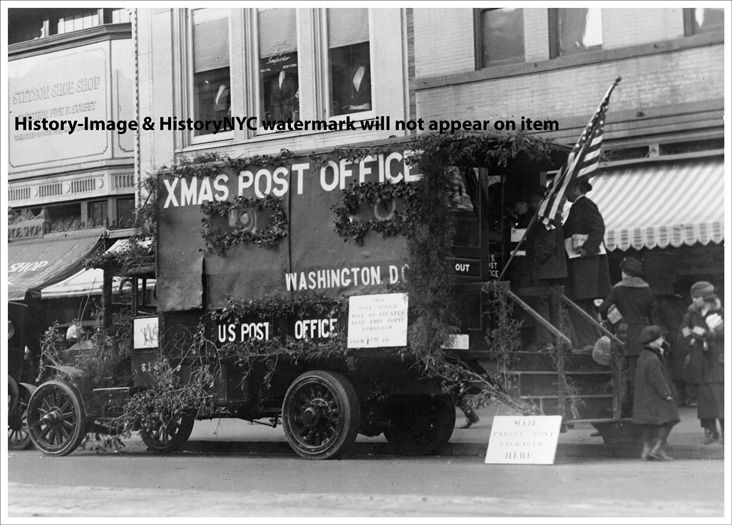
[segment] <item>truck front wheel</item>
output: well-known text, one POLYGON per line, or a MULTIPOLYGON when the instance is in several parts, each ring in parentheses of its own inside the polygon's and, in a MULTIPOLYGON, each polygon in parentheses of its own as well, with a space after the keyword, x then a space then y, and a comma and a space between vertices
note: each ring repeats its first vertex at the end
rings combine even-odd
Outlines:
POLYGON ((286 392, 282 412, 282 421, 288 443, 297 454, 306 459, 330 459, 338 457, 352 445, 358 432, 360 417, 359 401, 352 385, 343 375, 333 372, 315 370, 303 373, 295 379, 286 392))
POLYGON ((415 395, 411 396, 400 396, 392 398, 390 409, 390 426, 384 432, 387 441, 394 444, 397 453, 412 456, 438 453, 448 443, 454 429, 456 417, 454 399, 448 395, 415 395))

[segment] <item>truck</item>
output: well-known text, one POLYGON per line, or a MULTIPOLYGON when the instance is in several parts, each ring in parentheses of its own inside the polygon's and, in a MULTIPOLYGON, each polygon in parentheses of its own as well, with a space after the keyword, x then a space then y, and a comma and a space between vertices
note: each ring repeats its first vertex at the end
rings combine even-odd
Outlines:
MULTIPOLYGON (((159 171, 150 197, 156 208, 156 312, 134 318, 133 384, 120 386, 127 399, 126 410, 151 451, 162 453, 182 448, 197 419, 229 417, 281 425, 292 451, 306 459, 334 459, 347 451, 358 435, 384 435, 397 453, 411 455, 438 454, 448 443, 455 427, 456 397, 468 391, 511 404, 524 413, 561 414, 566 424, 590 421, 610 440, 622 423, 616 369, 571 351, 569 338, 560 330, 559 306, 574 307, 560 287, 519 289, 502 270, 511 253, 511 220, 505 212, 510 201, 528 198, 562 162, 568 150, 561 146, 523 134, 487 135, 435 135, 302 152, 231 158, 209 153, 159 171), (554 343, 550 351, 528 348, 512 315, 545 330, 554 343), (548 320, 529 305, 532 296, 545 296, 551 307, 548 320), (506 316, 509 303, 517 308, 506 316)), ((66 370, 68 381, 44 392, 42 384, 28 403, 31 439, 43 452, 61 455, 72 452, 85 430, 109 418, 104 399, 118 399, 119 391, 84 385, 83 374, 66 370), (77 413, 67 447, 45 442, 44 429, 53 419, 42 405, 53 393, 56 406, 65 395, 77 413)))

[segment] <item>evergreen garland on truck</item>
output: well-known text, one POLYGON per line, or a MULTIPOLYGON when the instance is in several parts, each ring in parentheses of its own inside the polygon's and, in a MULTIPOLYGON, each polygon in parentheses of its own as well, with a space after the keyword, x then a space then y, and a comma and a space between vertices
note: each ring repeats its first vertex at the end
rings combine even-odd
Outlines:
MULTIPOLYGON (((479 388, 478 403, 493 399, 525 414, 534 413, 535 408, 509 395, 501 377, 489 378, 475 372, 443 348, 448 336, 455 332, 453 277, 447 259, 455 227, 449 219, 450 196, 453 183, 443 168, 450 166, 488 166, 499 169, 522 153, 536 160, 546 159, 555 147, 550 142, 523 134, 489 135, 435 135, 422 135, 409 144, 413 152, 408 158, 409 164, 418 165, 423 178, 411 183, 369 183, 346 188, 341 202, 333 207, 335 231, 346 241, 362 243, 367 235, 406 236, 408 244, 408 279, 399 289, 408 294, 411 323, 408 329, 408 347, 394 351, 415 357, 425 377, 440 378, 446 391, 459 392, 469 384, 479 388), (382 201, 399 200, 404 204, 386 220, 358 222, 351 217, 364 205, 373 205, 382 201)), ((160 408, 166 412, 202 410, 211 398, 210 389, 222 363, 229 362, 242 369, 250 368, 254 362, 265 363, 273 371, 278 359, 304 360, 346 355, 348 351, 344 329, 323 343, 282 337, 267 341, 250 340, 245 342, 216 345, 205 337, 205 319, 192 336, 195 345, 189 347, 187 380, 172 379, 170 361, 161 354, 153 371, 155 388, 134 394, 115 427, 128 430, 160 408)), ((222 254, 235 245, 255 244, 265 249, 275 246, 286 236, 287 218, 280 201, 273 196, 257 201, 241 198, 232 203, 215 203, 202 205, 204 215, 225 217, 232 209, 270 209, 274 215, 274 225, 266 231, 248 235, 235 229, 231 234, 217 234, 212 231, 209 219, 202 220, 202 233, 207 251, 222 254)), ((247 301, 231 299, 225 308, 207 313, 208 321, 223 322, 251 318, 285 318, 300 311, 321 311, 336 316, 346 312, 348 297, 336 299, 310 294, 296 294, 291 297, 265 297, 247 301)), ((233 159, 214 154, 198 156, 173 168, 162 168, 161 173, 178 177, 202 177, 219 175, 224 169, 238 171, 252 167, 281 164, 298 156, 284 149, 280 154, 233 159)), ((499 299, 489 315, 496 315, 494 329, 500 332, 487 334, 497 358, 506 361, 519 340, 518 326, 505 311, 507 302, 499 299)), ((369 155, 388 154, 400 146, 392 144, 370 148, 340 148, 310 156, 316 165, 323 166, 333 159, 347 159, 355 163, 369 155)), ((157 195, 151 192, 146 213, 155 216, 157 195)), ((494 291, 500 297, 501 287, 494 291)))

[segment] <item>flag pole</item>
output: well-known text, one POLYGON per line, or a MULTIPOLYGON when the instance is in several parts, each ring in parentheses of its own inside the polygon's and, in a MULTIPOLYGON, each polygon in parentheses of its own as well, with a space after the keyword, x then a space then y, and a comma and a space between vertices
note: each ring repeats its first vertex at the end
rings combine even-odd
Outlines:
MULTIPOLYGON (((535 211, 521 238, 514 249, 513 249, 509 259, 504 266, 497 280, 500 281, 503 277, 508 268, 529 232, 536 222, 541 206, 541 204, 535 211)), ((615 88, 621 80, 621 76, 617 76, 613 83, 605 94, 598 110, 593 116, 590 122, 592 123, 597 116, 604 103, 609 100, 610 97, 615 88)), ((581 156, 578 154, 574 157, 573 162, 581 156)), ((588 144, 586 143, 581 147, 585 148, 588 144)))

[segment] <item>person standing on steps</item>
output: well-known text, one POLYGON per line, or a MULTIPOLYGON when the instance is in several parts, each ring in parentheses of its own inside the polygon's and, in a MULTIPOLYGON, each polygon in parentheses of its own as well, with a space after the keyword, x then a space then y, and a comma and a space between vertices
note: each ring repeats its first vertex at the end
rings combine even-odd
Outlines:
MULTIPOLYGON (((593 189, 586 177, 578 177, 567 189, 567 199, 573 203, 563 227, 563 234, 565 242, 565 249, 568 257, 569 289, 571 299, 591 317, 596 319, 595 299, 604 299, 610 291, 609 268, 604 243, 605 225, 604 220, 596 204, 585 195, 593 189)), ((575 347, 581 351, 590 351, 598 336, 597 330, 571 307, 568 311, 576 336, 575 347)))
POLYGON ((643 347, 639 340, 640 333, 643 328, 652 324, 658 324, 654 293, 648 284, 643 278, 644 268, 641 261, 631 257, 625 257, 620 264, 622 280, 615 284, 599 310, 602 318, 607 320, 613 327, 616 335, 625 341, 625 353, 620 359, 619 364, 621 380, 621 398, 625 414, 630 411, 633 401, 633 387, 636 363, 643 347))
POLYGON ((716 428, 718 419, 722 436, 724 431, 724 331, 723 310, 712 283, 700 281, 693 284, 690 291, 692 302, 682 322, 682 334, 691 349, 687 370, 689 382, 696 385, 697 415, 705 433, 704 444, 710 444, 720 439, 720 433, 716 428))
POLYGON ((670 376, 662 361, 662 356, 667 346, 661 327, 654 325, 645 327, 641 332, 638 341, 643 345, 635 371, 635 386, 632 422, 642 427, 643 447, 641 459, 645 461, 649 460, 670 461, 674 459, 666 454, 667 440, 673 426, 680 421, 674 397, 674 393, 670 376))

